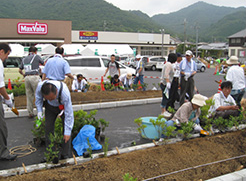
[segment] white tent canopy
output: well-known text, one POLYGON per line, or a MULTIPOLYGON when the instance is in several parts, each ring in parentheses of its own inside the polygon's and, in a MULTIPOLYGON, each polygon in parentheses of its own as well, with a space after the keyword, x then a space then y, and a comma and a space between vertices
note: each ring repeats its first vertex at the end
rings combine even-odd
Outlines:
POLYGON ((64 45, 60 46, 64 48, 64 55, 70 55, 81 54, 80 52, 85 49, 84 48, 81 44, 62 44, 64 45))
POLYGON ((129 45, 123 44, 87 44, 89 45, 85 46, 89 48, 99 55, 104 56, 109 56, 113 54, 118 55, 128 55, 130 56, 134 54, 132 49, 129 45))
POLYGON ((83 50, 80 51, 80 54, 84 56, 94 56, 95 54, 95 52, 91 50, 91 49, 87 47, 83 47, 83 50))
POLYGON ((56 47, 54 45, 50 44, 38 44, 34 46, 38 49, 38 54, 45 55, 46 54, 47 55, 51 54, 55 54, 55 51, 56 47))
POLYGON ((24 46, 23 46, 20 44, 9 44, 9 45, 11 49, 11 54, 10 52, 9 56, 24 56, 24 46))

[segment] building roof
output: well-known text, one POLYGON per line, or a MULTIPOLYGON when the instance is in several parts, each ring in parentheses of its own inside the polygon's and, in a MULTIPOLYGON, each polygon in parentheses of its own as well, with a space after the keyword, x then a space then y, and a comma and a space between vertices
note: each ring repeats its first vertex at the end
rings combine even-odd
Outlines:
POLYGON ((245 29, 243 30, 242 30, 228 37, 229 38, 242 38, 246 37, 246 29, 245 29))

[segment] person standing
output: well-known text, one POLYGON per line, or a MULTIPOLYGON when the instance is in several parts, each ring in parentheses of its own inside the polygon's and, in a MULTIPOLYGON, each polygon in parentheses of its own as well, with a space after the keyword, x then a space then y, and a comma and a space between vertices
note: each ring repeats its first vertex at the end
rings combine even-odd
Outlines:
POLYGON ((49 80, 55 80, 62 81, 65 79, 65 75, 66 75, 73 80, 74 78, 71 74, 70 66, 69 65, 67 61, 63 59, 63 57, 64 49, 61 47, 57 47, 55 51, 56 54, 52 58, 48 59, 45 65, 43 71, 42 69, 43 77, 42 75, 42 80, 48 79, 49 80))
POLYGON ((173 63, 174 75, 171 85, 169 97, 168 103, 167 104, 167 108, 169 107, 174 108, 174 104, 177 99, 179 102, 179 95, 178 90, 180 82, 179 83, 180 71, 180 63, 182 60, 182 55, 179 53, 175 54, 177 55, 177 59, 175 63, 173 63))
POLYGON ((243 68, 239 66, 238 57, 234 56, 231 56, 229 60, 227 60, 227 63, 230 67, 228 71, 227 70, 226 80, 232 82, 232 86, 231 95, 234 99, 239 107, 241 107, 241 103, 240 103, 242 98, 243 98, 245 91, 245 79, 244 72, 243 68))
POLYGON ((33 118, 34 117, 33 108, 33 103, 37 86, 41 79, 40 80, 39 71, 39 65, 42 64, 43 66, 44 62, 40 56, 38 55, 37 54, 37 48, 33 46, 32 45, 29 49, 29 53, 22 61, 19 67, 19 72, 22 76, 23 75, 25 82, 25 86, 27 101, 27 109, 29 114, 29 118, 33 118), (23 72, 23 68, 25 72, 24 74, 23 72))
POLYGON ((113 53, 111 56, 111 61, 108 63, 107 68, 104 74, 104 78, 109 70, 110 82, 112 83, 114 75, 116 75, 120 76, 120 70, 118 62, 115 61, 115 56, 113 53))
POLYGON ((138 60, 136 70, 136 74, 134 82, 135 85, 137 85, 140 80, 140 83, 143 87, 143 91, 145 91, 144 80, 144 73, 143 75, 144 71, 144 62, 142 60, 140 55, 137 55, 136 58, 137 62, 138 60))
POLYGON ((190 50, 189 50, 185 52, 185 59, 182 60, 180 64, 181 85, 180 100, 180 106, 184 103, 185 99, 185 96, 187 92, 189 99, 190 102, 193 97, 194 93, 194 89, 195 85, 194 84, 194 80, 193 78, 197 71, 197 67, 195 62, 192 60, 193 54, 190 50))
POLYGON ((167 105, 170 93, 171 83, 172 82, 174 73, 173 66, 172 64, 177 60, 177 58, 176 54, 172 53, 171 52, 168 56, 168 60, 167 61, 162 69, 161 77, 160 81, 160 85, 162 92, 161 112, 161 116, 162 115, 165 117, 170 117, 172 114, 167 111, 167 105))
POLYGON ((56 119, 58 115, 59 113, 60 115, 63 110, 64 112, 61 116, 62 121, 63 119, 63 132, 64 134, 62 146, 61 157, 65 159, 71 157, 71 132, 73 128, 74 121, 74 117, 71 99, 70 93, 68 88, 64 82, 51 80, 45 80, 47 81, 40 82, 38 85, 36 92, 36 101, 35 101, 38 113, 38 119, 42 119, 43 117, 43 105, 44 103, 45 110, 45 130, 46 148, 48 147, 51 142, 49 138, 50 133, 54 133, 54 128, 56 119), (59 107, 64 107, 64 109, 60 109, 59 107), (43 99, 45 99, 45 100, 43 104, 43 99), (63 105, 64 106, 59 106, 59 105, 63 105))
POLYGON ((6 123, 4 119, 4 114, 3 105, 3 101, 8 107, 12 108, 13 106, 12 100, 11 99, 8 95, 5 88, 4 75, 4 71, 3 62, 7 59, 9 54, 11 51, 11 49, 8 44, 4 43, 0 43, 0 95, 1 93, 0 100, 0 160, 15 160, 17 156, 18 155, 11 154, 7 148, 7 140, 8 132, 6 123))

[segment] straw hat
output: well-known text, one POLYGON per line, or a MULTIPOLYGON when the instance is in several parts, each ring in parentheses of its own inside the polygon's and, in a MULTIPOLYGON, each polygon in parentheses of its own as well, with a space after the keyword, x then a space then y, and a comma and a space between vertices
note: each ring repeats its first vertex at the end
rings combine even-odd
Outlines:
POLYGON ((205 99, 206 101, 207 98, 206 97, 199 94, 195 94, 192 99, 191 101, 192 103, 201 107, 205 105, 206 105, 205 99))
POLYGON ((235 64, 239 64, 238 59, 238 57, 236 56, 231 56, 229 60, 227 60, 227 64, 231 65, 235 64))
POLYGON ((131 79, 132 77, 132 75, 129 71, 126 76, 128 78, 126 79, 131 79))

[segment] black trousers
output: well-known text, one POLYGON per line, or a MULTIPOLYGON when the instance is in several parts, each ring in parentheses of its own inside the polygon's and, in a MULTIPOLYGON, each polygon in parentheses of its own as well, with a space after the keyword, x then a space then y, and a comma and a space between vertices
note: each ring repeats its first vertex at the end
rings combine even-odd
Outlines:
POLYGON ((187 81, 184 78, 184 76, 181 76, 181 85, 180 100, 180 106, 184 103, 185 99, 185 96, 187 92, 189 96, 189 101, 191 101, 192 97, 193 99, 194 91, 194 81, 193 76, 189 77, 187 81))
MULTIPOLYGON (((55 107, 50 105, 47 101, 44 102, 45 108, 45 131, 46 145, 46 149, 50 143, 49 135, 50 133, 54 134, 54 128, 56 119, 58 115, 61 111, 60 111, 59 107, 55 107)), ((66 158, 67 157, 71 157, 72 154, 71 149, 71 137, 67 143, 65 143, 63 139, 61 155, 62 156, 66 158)), ((63 122, 63 133, 64 131, 64 117, 65 119, 64 113, 61 117, 63 122)))
POLYGON ((179 87, 179 78, 173 78, 173 82, 172 80, 171 87, 169 93, 169 99, 167 105, 167 110, 168 108, 169 107, 174 108, 174 104, 176 100, 179 100, 178 85, 179 87))

